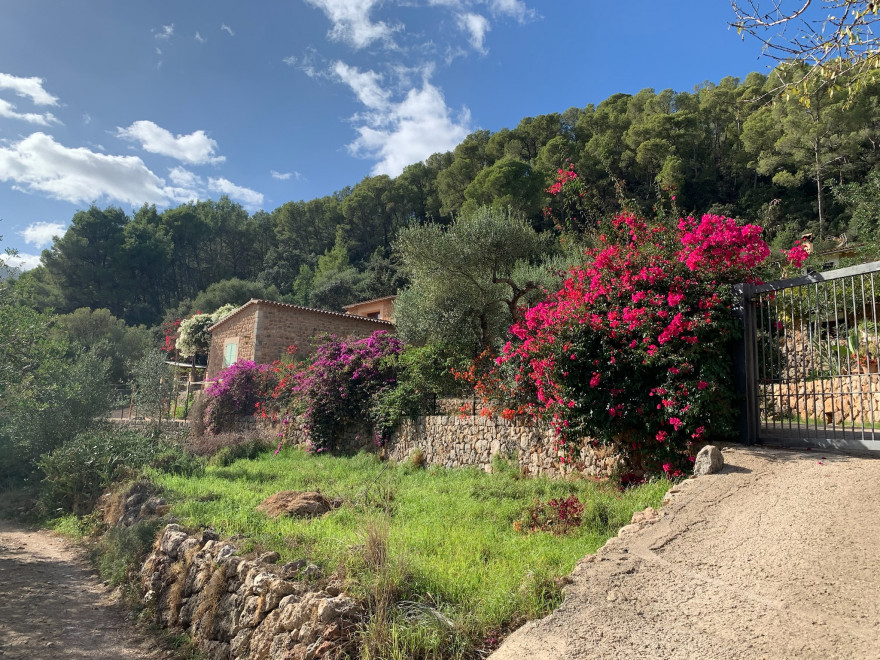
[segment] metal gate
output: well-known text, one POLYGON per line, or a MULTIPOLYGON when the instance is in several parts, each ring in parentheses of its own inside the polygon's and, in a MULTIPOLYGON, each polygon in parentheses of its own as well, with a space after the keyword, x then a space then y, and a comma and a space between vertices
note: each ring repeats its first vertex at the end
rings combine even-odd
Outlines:
POLYGON ((880 309, 880 262, 873 263, 759 285, 740 285, 744 336, 740 359, 744 367, 743 388, 745 397, 743 439, 748 443, 762 442, 839 449, 850 451, 880 450, 880 309))

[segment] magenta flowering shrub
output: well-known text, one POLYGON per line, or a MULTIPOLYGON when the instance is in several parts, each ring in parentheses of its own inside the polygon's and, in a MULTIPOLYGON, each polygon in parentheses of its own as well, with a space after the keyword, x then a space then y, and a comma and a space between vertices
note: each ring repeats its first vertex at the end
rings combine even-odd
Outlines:
POLYGON ((520 396, 526 391, 531 402, 519 409, 553 422, 561 444, 572 455, 585 436, 599 443, 615 443, 630 454, 631 462, 651 471, 673 472, 684 463, 693 441, 734 433, 735 397, 731 382, 730 345, 735 329, 731 308, 731 284, 757 280, 757 269, 771 252, 754 225, 740 226, 732 219, 711 215, 682 219, 673 227, 623 214, 601 229, 600 246, 587 251, 584 265, 572 268, 561 289, 525 312, 523 320, 511 327, 512 338, 496 361, 499 368, 514 369, 513 386, 520 396))
POLYGON ((308 434, 311 451, 318 452, 331 448, 344 430, 353 426, 373 425, 375 442, 382 444, 391 429, 378 411, 377 400, 383 392, 396 386, 398 373, 398 358, 404 343, 386 331, 376 331, 369 338, 350 340, 333 337, 319 347, 311 363, 297 371, 283 375, 272 397, 285 416, 301 415, 304 431, 308 434))
POLYGON ((258 405, 264 397, 264 393, 273 389, 276 376, 269 365, 259 364, 246 360, 239 360, 218 373, 216 382, 205 390, 207 401, 204 420, 206 433, 217 434, 229 429, 237 418, 244 415, 251 415, 256 413, 258 405))

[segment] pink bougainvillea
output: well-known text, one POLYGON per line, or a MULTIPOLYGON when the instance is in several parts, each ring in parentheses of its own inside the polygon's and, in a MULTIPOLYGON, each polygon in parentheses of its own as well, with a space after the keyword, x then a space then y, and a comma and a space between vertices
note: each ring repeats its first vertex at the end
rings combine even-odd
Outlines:
POLYGON ((617 443, 654 469, 674 473, 689 452, 691 443, 710 434, 730 434, 734 427, 734 396, 731 391, 730 342, 736 328, 731 313, 731 284, 758 281, 757 269, 770 253, 759 228, 716 215, 682 219, 671 226, 624 213, 600 228, 599 246, 586 251, 583 265, 572 268, 560 289, 523 313, 523 319, 510 328, 513 338, 494 362, 494 370, 480 378, 483 393, 505 389, 497 384, 509 373, 507 392, 521 401, 519 411, 550 420, 557 431, 561 447, 574 451, 586 436, 597 442, 617 443))

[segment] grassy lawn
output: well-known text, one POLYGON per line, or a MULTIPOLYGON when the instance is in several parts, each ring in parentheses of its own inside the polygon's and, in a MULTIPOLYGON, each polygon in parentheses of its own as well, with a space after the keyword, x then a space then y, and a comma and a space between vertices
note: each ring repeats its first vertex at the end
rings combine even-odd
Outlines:
POLYGON ((544 615, 561 601, 557 578, 569 573, 578 559, 596 550, 640 509, 658 506, 670 483, 655 481, 624 492, 587 480, 524 479, 513 466, 500 463, 492 475, 476 469, 448 469, 384 463, 369 453, 350 457, 314 456, 286 447, 279 455, 265 454, 253 460, 239 460, 226 467, 209 467, 203 477, 189 478, 156 473, 153 479, 164 488, 173 513, 185 526, 211 525, 224 537, 237 535, 246 538, 244 551, 277 550, 284 562, 304 558, 321 566, 327 574, 345 575, 349 592, 365 600, 375 616, 365 630, 360 657, 438 658, 473 657, 476 649, 493 645, 491 640, 527 619, 544 615), (513 525, 535 501, 562 498, 575 494, 584 505, 583 524, 564 537, 542 532, 518 533, 513 525), (281 490, 317 490, 344 503, 326 516, 313 519, 271 519, 253 509, 264 499, 281 490))

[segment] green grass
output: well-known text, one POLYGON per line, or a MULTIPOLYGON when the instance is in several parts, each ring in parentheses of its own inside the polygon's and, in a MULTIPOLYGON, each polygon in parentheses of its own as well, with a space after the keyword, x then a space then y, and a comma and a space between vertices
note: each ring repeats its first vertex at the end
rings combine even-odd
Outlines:
POLYGON ((284 449, 279 455, 265 454, 253 460, 239 460, 225 467, 211 466, 202 476, 186 477, 155 473, 154 480, 165 489, 174 515, 188 526, 211 525, 223 536, 245 536, 245 550, 277 550, 285 561, 305 558, 320 565, 326 573, 345 570, 348 590, 366 601, 376 615, 365 631, 361 657, 441 658, 470 657, 486 638, 548 612, 560 602, 561 594, 556 579, 569 573, 579 559, 597 549, 622 526, 628 523, 634 511, 658 506, 670 483, 661 479, 624 492, 584 479, 521 478, 515 469, 502 469, 491 475, 476 469, 451 470, 384 463, 369 453, 352 457, 312 456, 295 449, 284 449), (556 536, 541 532, 526 534, 515 531, 513 524, 535 500, 564 497, 574 494, 585 504, 584 524, 568 535, 556 536), (274 520, 253 510, 263 499, 280 490, 318 490, 344 504, 324 517, 308 520, 286 518, 274 520), (387 560, 371 560, 365 548, 378 543, 387 545, 387 560))

